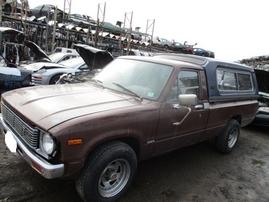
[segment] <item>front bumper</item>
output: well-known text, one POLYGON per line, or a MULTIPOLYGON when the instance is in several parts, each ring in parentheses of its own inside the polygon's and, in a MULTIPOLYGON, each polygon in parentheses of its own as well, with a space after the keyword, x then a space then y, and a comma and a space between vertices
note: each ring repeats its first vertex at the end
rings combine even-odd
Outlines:
POLYGON ((45 178, 50 179, 58 178, 64 175, 64 164, 52 164, 48 162, 27 148, 22 141, 18 138, 16 136, 5 123, 3 119, 1 112, 0 114, 0 132, 5 135, 5 142, 7 146, 12 152, 15 151, 20 154, 23 159, 34 169, 39 173, 45 178))

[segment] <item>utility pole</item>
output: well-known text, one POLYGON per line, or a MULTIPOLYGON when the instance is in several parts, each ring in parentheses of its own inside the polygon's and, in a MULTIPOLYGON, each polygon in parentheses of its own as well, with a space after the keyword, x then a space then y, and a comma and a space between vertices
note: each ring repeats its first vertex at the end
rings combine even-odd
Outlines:
MULTIPOLYGON (((65 12, 67 8, 68 10, 69 8, 68 13, 68 17, 67 15, 68 23, 70 22, 71 8, 71 4, 72 4, 71 0, 64 0, 64 7, 63 20, 65 20, 66 19, 65 12), (66 9, 66 7, 66 2, 68 6, 66 9)), ((69 29, 67 32, 66 40, 67 38, 66 44, 66 48, 68 48, 69 36, 69 29)))
POLYGON ((0 0, 0 26, 2 26, 2 8, 3 2, 4 1, 0 0))
POLYGON ((151 45, 152 45, 153 34, 154 32, 155 19, 153 20, 147 20, 146 33, 144 40, 147 41, 146 38, 148 35, 148 30, 150 32, 151 31, 150 46, 151 45), (151 30, 149 29, 151 28, 151 30))
POLYGON ((128 19, 126 20, 130 23, 129 26, 130 24, 128 34, 127 49, 127 55, 129 55, 130 45, 131 38, 132 34, 132 24, 133 12, 131 12, 130 14, 129 12, 130 18, 129 20, 127 13, 125 13, 124 27, 125 29, 125 25, 126 19, 128 19))
MULTIPOLYGON (((100 22, 102 22, 102 25, 105 19, 106 3, 104 3, 103 6, 104 6, 103 9, 101 8, 100 4, 98 4, 97 19, 97 23, 95 35, 95 40, 94 47, 98 46, 97 45, 97 41, 99 33, 99 30, 100 22), (101 15, 101 19, 100 17, 101 15)), ((101 29, 102 34, 103 33, 103 29, 101 29)))

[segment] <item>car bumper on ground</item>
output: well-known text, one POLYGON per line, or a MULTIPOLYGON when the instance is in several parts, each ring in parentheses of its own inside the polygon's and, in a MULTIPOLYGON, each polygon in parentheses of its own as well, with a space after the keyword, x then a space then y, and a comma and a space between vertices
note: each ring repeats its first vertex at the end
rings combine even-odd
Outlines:
POLYGON ((58 178, 64 175, 64 164, 52 164, 48 162, 27 148, 22 141, 18 138, 16 136, 5 123, 3 119, 1 112, 0 114, 0 132, 5 135, 5 141, 6 145, 9 149, 11 152, 15 152, 19 153, 22 157, 28 164, 45 178, 50 179, 58 178))

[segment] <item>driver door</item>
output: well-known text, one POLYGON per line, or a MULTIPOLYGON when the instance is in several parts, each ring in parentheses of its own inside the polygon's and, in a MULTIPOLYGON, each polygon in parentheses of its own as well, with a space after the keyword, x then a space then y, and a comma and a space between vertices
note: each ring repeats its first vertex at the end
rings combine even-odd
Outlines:
POLYGON ((156 155, 174 150, 183 147, 193 144, 197 141, 199 136, 203 133, 208 119, 209 110, 204 107, 204 101, 200 99, 201 90, 200 87, 199 71, 182 70, 184 71, 180 71, 165 101, 162 105, 160 109, 160 117, 159 124, 155 140, 155 145, 153 155, 156 155), (178 94, 196 94, 198 98, 198 103, 194 106, 183 107, 179 105, 178 98, 178 94), (188 115, 189 110, 188 107, 192 110, 188 115))

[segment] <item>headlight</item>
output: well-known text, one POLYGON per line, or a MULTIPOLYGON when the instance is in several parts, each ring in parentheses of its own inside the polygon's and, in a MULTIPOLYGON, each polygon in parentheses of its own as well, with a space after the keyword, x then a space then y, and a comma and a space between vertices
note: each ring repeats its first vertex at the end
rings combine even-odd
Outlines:
POLYGON ((54 153, 56 146, 54 140, 51 135, 47 134, 49 133, 44 133, 42 136, 41 141, 42 147, 44 152, 48 155, 52 155, 54 153))

